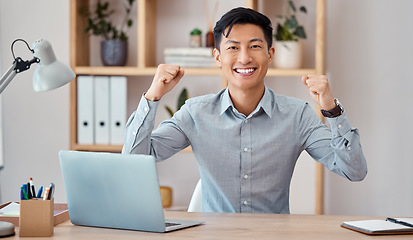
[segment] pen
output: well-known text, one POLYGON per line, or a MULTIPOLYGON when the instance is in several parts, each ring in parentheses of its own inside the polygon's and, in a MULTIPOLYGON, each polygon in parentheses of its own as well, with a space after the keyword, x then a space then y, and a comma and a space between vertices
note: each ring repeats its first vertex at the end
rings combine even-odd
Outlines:
POLYGON ((23 193, 24 198, 27 200, 29 200, 29 199, 26 193, 24 185, 23 187, 22 185, 21 189, 23 193))
POLYGON ((54 183, 50 183, 48 197, 47 199, 49 200, 53 197, 55 188, 55 184, 54 183))
POLYGON ((26 192, 26 193, 29 199, 33 198, 32 197, 31 191, 30 188, 30 182, 28 182, 26 186, 26 190, 25 188, 26 192))
POLYGON ((49 195, 50 188, 46 188, 45 191, 43 198, 43 200, 47 200, 49 195))
POLYGON ((35 187, 33 183, 33 178, 31 177, 29 181, 30 183, 31 189, 28 190, 30 191, 31 190, 32 191, 31 194, 33 198, 37 196, 36 195, 35 187))
POLYGON ((403 221, 400 221, 396 219, 392 218, 386 218, 386 222, 387 221, 394 223, 400 224, 408 227, 413 227, 413 224, 408 223, 403 221))
POLYGON ((43 190, 43 186, 42 185, 39 189, 39 190, 36 197, 39 198, 41 198, 41 195, 43 190))

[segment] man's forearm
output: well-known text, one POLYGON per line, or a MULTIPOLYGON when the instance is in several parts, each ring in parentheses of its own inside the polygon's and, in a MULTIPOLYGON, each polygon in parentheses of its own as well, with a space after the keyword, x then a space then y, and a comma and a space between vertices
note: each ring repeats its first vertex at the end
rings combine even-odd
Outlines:
POLYGON ((150 154, 151 137, 151 133, 154 127, 155 116, 158 103, 147 101, 143 95, 136 111, 132 114, 127 123, 125 129, 125 142, 121 153, 147 154, 150 154))

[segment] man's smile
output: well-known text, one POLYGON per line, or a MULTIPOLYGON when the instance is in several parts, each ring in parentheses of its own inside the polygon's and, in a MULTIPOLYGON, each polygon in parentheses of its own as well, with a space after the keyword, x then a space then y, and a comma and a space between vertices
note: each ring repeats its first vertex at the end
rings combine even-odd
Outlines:
POLYGON ((245 75, 252 75, 252 73, 258 68, 234 68, 234 71, 240 74, 245 75))

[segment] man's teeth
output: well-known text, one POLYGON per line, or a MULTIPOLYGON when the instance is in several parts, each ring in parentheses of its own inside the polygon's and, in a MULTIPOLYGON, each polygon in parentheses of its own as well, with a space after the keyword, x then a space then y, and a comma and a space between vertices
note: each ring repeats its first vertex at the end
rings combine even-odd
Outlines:
POLYGON ((247 74, 252 72, 256 69, 253 68, 249 68, 251 69, 235 69, 236 72, 243 74, 247 74))

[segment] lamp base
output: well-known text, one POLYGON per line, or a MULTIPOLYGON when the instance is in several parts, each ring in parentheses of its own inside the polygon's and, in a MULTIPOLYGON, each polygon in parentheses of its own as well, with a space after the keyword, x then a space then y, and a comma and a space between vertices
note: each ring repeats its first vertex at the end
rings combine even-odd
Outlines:
POLYGON ((15 233, 15 228, 14 224, 7 222, 0 221, 0 237, 4 237, 13 236, 15 233))

